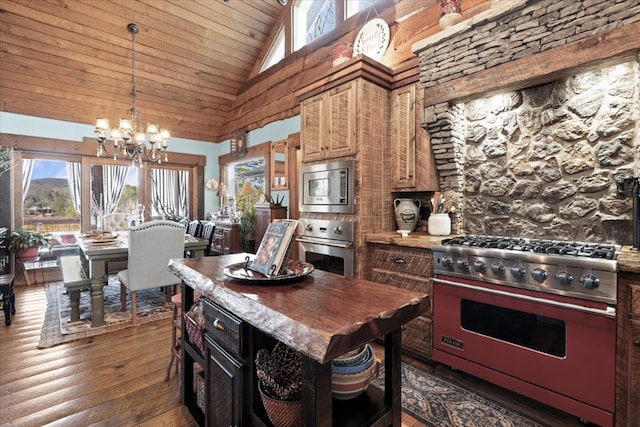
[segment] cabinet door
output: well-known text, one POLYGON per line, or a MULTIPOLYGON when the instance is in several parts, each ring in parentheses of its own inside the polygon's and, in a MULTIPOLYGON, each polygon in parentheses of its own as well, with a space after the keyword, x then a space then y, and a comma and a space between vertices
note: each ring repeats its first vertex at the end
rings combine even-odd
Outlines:
POLYGON ((412 188, 416 186, 416 125, 415 102, 415 85, 409 85, 393 92, 392 97, 392 139, 394 170, 393 187, 399 189, 412 188))
POLYGON ((206 339, 207 367, 207 393, 206 426, 235 426, 246 425, 244 418, 244 405, 242 389, 244 372, 243 363, 226 352, 207 335, 206 339))
POLYGON ((221 227, 217 225, 215 230, 214 233, 214 238, 213 236, 211 251, 217 253, 217 254, 221 254, 223 253, 224 243, 224 231, 221 227))
POLYGON ((339 157, 356 154, 356 118, 358 113, 356 109, 357 81, 353 81, 330 90, 326 93, 327 123, 328 131, 325 136, 325 157, 339 157))
POLYGON ((323 134, 325 134, 325 111, 324 94, 321 94, 306 100, 301 103, 301 137, 302 159, 303 162, 318 160, 324 158, 323 134))

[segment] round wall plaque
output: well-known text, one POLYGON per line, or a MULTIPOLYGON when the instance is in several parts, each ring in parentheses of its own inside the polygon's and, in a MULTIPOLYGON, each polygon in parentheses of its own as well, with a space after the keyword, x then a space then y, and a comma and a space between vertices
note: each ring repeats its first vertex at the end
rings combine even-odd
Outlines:
POLYGON ((363 54, 375 60, 380 60, 386 51, 390 40, 390 32, 388 24, 382 18, 375 18, 365 24, 359 32, 354 42, 354 55, 363 54))

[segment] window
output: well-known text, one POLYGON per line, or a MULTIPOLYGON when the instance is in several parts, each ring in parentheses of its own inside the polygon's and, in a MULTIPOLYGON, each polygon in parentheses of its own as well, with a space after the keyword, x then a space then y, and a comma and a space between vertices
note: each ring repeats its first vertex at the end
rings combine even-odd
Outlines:
POLYGON ((325 0, 321 1, 315 0, 297 0, 294 6, 293 26, 294 30, 293 43, 294 41, 294 50, 297 50, 331 30, 335 28, 336 22, 335 0, 325 0))
POLYGON ((36 158, 24 158, 22 162, 22 183, 23 227, 44 232, 67 231, 80 231, 80 217, 79 213, 80 195, 80 179, 79 175, 80 163, 36 158), (78 171, 77 176, 74 171, 78 171))
POLYGON ((131 215, 135 218, 137 214, 138 196, 137 186, 138 178, 138 168, 130 166, 107 164, 93 164, 91 167, 91 224, 92 228, 99 228, 97 224, 101 224, 103 216, 118 213, 125 213, 131 215))
POLYGON ((261 72, 272 66, 276 64, 285 57, 285 48, 284 27, 281 27, 270 49, 260 70, 261 72))
POLYGON ((372 6, 375 0, 345 0, 345 20, 349 18, 359 12, 366 9, 370 6, 372 6))

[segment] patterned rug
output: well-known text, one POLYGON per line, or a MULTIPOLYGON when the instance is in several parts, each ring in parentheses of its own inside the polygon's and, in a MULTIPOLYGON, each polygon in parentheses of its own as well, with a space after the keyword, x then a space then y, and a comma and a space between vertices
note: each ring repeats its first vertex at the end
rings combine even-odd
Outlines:
MULTIPOLYGON (((429 427, 544 427, 539 424, 520 414, 516 413, 478 395, 447 380, 416 368, 403 362, 402 367, 402 409, 429 427)), ((380 376, 371 383, 384 390, 384 370, 382 366, 380 376)))
MULTIPOLYGON (((120 283, 115 276, 110 276, 108 284, 104 288, 104 301, 105 325, 98 327, 91 327, 91 298, 89 290, 81 292, 80 301, 80 320, 71 322, 70 317, 70 300, 63 282, 54 282, 46 285, 47 309, 38 348, 48 348, 62 343, 123 329, 133 326, 130 309, 130 294, 127 292, 127 311, 122 313, 120 302, 120 283)), ((166 302, 165 292, 161 289, 157 288, 137 292, 138 323, 142 324, 172 317, 172 309, 171 304, 166 302)))

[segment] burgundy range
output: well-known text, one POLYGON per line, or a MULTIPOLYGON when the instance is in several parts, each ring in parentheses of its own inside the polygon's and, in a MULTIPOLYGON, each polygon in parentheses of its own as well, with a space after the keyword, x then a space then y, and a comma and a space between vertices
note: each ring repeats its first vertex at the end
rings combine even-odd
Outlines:
POLYGON ((435 274, 433 290, 434 317, 433 358, 437 361, 491 382, 601 426, 613 426, 615 407, 615 373, 617 257, 620 247, 615 245, 470 235, 465 237, 447 239, 433 247, 435 274))

